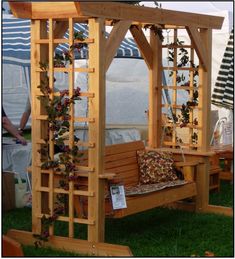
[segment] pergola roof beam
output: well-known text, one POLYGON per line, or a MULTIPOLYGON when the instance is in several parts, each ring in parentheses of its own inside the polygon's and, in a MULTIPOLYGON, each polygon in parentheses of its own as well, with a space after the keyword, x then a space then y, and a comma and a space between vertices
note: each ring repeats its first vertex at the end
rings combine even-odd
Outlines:
POLYGON ((150 45, 147 40, 143 32, 141 27, 139 26, 134 26, 136 25, 132 26, 131 25, 130 31, 132 34, 133 38, 134 38, 137 45, 147 65, 148 65, 149 69, 152 69, 153 65, 153 52, 150 45))
POLYGON ((186 27, 186 28, 191 39, 196 52, 200 60, 204 70, 207 71, 208 67, 207 55, 206 50, 201 38, 199 31, 198 32, 197 28, 193 27, 189 26, 191 27, 186 27))
POLYGON ((106 19, 129 20, 136 22, 154 24, 162 24, 160 25, 170 24, 180 26, 186 25, 201 28, 209 28, 220 29, 224 19, 223 17, 214 16, 192 13, 169 10, 164 9, 139 6, 135 6, 127 4, 110 2, 53 2, 10 2, 10 7, 14 15, 19 18, 40 19, 46 19, 50 18, 59 19, 66 17, 74 18, 79 17, 81 18, 98 17, 106 19))
POLYGON ((128 30, 131 25, 131 21, 119 21, 114 25, 109 37, 106 42, 106 55, 105 70, 107 71, 115 55, 117 50, 125 36, 128 30))

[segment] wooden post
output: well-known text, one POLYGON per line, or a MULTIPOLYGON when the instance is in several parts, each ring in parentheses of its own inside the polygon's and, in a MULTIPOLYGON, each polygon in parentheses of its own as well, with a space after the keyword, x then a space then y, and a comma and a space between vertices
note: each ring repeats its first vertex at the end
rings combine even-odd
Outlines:
POLYGON ((197 166, 197 170, 196 181, 197 187, 196 206, 196 211, 201 212, 205 211, 207 209, 209 202, 209 157, 205 157, 207 156, 203 157, 203 163, 201 163, 197 166))
MULTIPOLYGON (((37 116, 42 115, 43 108, 39 99, 38 101, 36 93, 38 92, 37 86, 40 85, 40 80, 43 79, 43 75, 39 72, 36 71, 39 66, 39 61, 45 62, 44 61, 48 60, 48 46, 43 46, 37 45, 35 41, 47 37, 47 29, 45 21, 36 20, 32 20, 31 25, 31 96, 32 104, 31 102, 32 124, 32 187, 32 233, 40 233, 41 229, 41 220, 38 216, 43 212, 41 211, 48 212, 48 194, 43 195, 43 194, 37 191, 41 186, 43 181, 46 180, 41 174, 41 170, 39 166, 40 162, 38 150, 39 150, 41 146, 38 142, 39 139, 43 139, 46 135, 47 129, 44 122, 37 120, 37 116), (47 203, 42 204, 42 199, 47 200, 47 203)), ((44 177, 47 178, 47 176, 44 177)))
MULTIPOLYGON (((54 95, 54 48, 53 41, 54 43, 53 23, 53 19, 49 19, 49 37, 48 35, 49 41, 49 53, 48 57, 49 69, 48 73, 49 79, 49 86, 51 90, 50 97, 53 101, 54 95)), ((54 183, 54 174, 53 172, 49 174, 49 184, 48 182, 49 190, 49 194, 48 192, 49 200, 49 206, 51 216, 53 214, 54 206, 54 195, 53 191, 54 183)), ((54 139, 54 134, 51 130, 49 133, 49 153, 51 158, 53 159, 54 157, 54 144, 53 137, 54 139)), ((54 225, 50 226, 49 231, 50 235, 54 235, 54 225)))
MULTIPOLYGON (((200 86, 199 91, 199 104, 201 108, 201 112, 199 118, 200 122, 199 123, 202 127, 199 136, 199 144, 201 144, 201 151, 209 152, 210 146, 210 132, 211 110, 211 69, 212 47, 212 29, 201 29, 200 32, 201 39, 204 45, 206 50, 206 54, 207 70, 203 69, 201 61, 199 67, 199 82, 200 86)), ((206 158, 204 158, 204 164, 200 166, 199 171, 197 182, 198 190, 199 197, 197 197, 198 203, 197 201, 196 208, 205 211, 208 206, 209 202, 209 174, 210 168, 209 157, 206 158)))
POLYGON ((149 147, 154 148, 160 147, 162 130, 161 108, 162 102, 162 96, 161 92, 162 86, 162 44, 160 40, 153 30, 150 30, 150 45, 152 49, 152 67, 149 71, 149 124, 148 129, 149 137, 148 135, 149 143, 148 143, 149 147))
POLYGON ((200 61, 199 68, 199 106, 201 109, 199 113, 199 125, 201 125, 202 129, 199 133, 199 143, 201 147, 201 151, 205 152, 209 151, 210 141, 211 138, 210 133, 211 110, 211 69, 212 47, 212 30, 210 29, 201 29, 200 32, 201 39, 205 47, 206 51, 206 53, 207 71, 204 70, 202 65, 200 61))
MULTIPOLYGON (((73 181, 69 181, 69 237, 74 237, 74 183, 73 181)), ((74 145, 74 104, 71 104, 70 110, 70 114, 71 120, 70 118, 69 137, 69 148, 72 149, 74 145)), ((74 53, 72 53, 72 64, 69 65, 70 70, 69 75, 69 95, 70 99, 73 96, 74 92, 74 53)), ((73 19, 69 17, 69 45, 72 46, 73 44, 74 36, 73 19)))
POLYGON ((104 239, 105 220, 104 199, 104 188, 103 183, 104 181, 99 179, 99 174, 102 174, 104 170, 104 157, 105 135, 105 57, 104 53, 105 41, 105 34, 104 19, 93 19, 93 18, 89 20, 89 37, 94 39, 94 43, 89 45, 89 67, 94 68, 94 73, 89 74, 89 91, 93 92, 96 97, 89 99, 89 117, 95 119, 93 123, 89 123, 89 141, 95 144, 94 148, 90 148, 88 154, 88 159, 89 167, 95 168, 94 172, 89 174, 88 182, 89 186, 89 191, 93 191, 95 193, 94 197, 88 197, 88 217, 96 222, 94 225, 88 225, 88 241, 95 242, 102 242, 104 239))

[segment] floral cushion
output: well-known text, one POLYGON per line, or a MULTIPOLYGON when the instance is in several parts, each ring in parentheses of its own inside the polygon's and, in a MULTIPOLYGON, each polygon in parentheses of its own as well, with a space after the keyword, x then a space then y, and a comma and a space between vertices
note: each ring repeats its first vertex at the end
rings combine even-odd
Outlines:
POLYGON ((173 164, 174 162, 171 153, 164 152, 148 151, 137 151, 137 154, 139 169, 140 176, 139 180, 140 184, 150 184, 164 182, 173 181, 178 179, 173 169, 173 164))

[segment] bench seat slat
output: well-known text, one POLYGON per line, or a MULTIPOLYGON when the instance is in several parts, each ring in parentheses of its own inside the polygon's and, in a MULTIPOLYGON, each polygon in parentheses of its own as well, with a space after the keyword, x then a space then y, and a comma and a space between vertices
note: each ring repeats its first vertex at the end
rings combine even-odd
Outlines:
POLYGON ((180 200, 194 196, 197 194, 196 187, 196 182, 192 182, 181 186, 167 188, 162 190, 146 194, 135 196, 131 196, 126 199, 127 204, 127 208, 126 209, 122 209, 115 211, 112 217, 117 218, 121 218, 130 215, 148 210, 157 207, 162 206, 166 204, 180 200))

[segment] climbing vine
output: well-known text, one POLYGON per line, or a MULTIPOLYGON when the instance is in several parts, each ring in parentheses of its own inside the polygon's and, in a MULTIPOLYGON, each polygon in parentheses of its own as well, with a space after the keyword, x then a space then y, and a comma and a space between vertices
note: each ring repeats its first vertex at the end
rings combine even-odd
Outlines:
MULTIPOLYGON (((74 146, 71 148, 67 143, 66 133, 69 132, 71 118, 69 113, 72 105, 78 100, 81 100, 80 95, 80 88, 78 87, 73 90, 72 96, 69 95, 69 90, 63 90, 52 97, 52 90, 49 85, 49 78, 47 73, 48 69, 48 62, 40 62, 39 65, 44 76, 38 87, 43 95, 38 97, 46 112, 49 132, 51 132, 45 140, 45 142, 38 151, 41 155, 41 170, 52 170, 59 173, 63 177, 59 182, 59 187, 67 191, 69 188, 69 182, 73 180, 75 189, 79 188, 77 172, 78 172, 77 164, 78 164, 82 155, 76 143, 80 140, 76 137, 74 137, 74 146), (49 135, 53 136, 51 140, 53 142, 54 146, 58 148, 60 153, 58 154, 57 158, 50 156, 49 147, 49 135)), ((54 211, 49 213, 52 215, 43 215, 41 219, 41 234, 33 234, 36 239, 35 244, 36 247, 41 247, 44 241, 48 241, 49 235, 49 227, 57 220, 59 216, 65 214, 67 210, 66 207, 67 200, 65 194, 57 194, 54 211)), ((61 54, 56 53, 54 56, 54 67, 65 67, 73 62, 72 57, 72 51, 80 51, 87 43, 83 43, 84 37, 81 32, 75 32, 74 37, 75 43, 66 51, 61 54), (77 44, 76 41, 82 41, 77 44)), ((54 77, 54 83, 56 80, 54 77)))
MULTIPOLYGON (((175 45, 182 46, 179 50, 178 57, 179 55, 179 60, 177 60, 177 66, 179 69, 190 65, 193 69, 193 87, 196 88, 197 86, 198 66, 195 65, 191 59, 190 61, 188 50, 184 48, 183 49, 183 45, 184 41, 179 41, 181 40, 177 39, 176 42, 169 44, 169 50, 168 61, 170 62, 174 62, 175 58, 175 53, 173 48, 175 45)), ((186 127, 190 122, 190 113, 193 109, 194 107, 198 106, 198 99, 199 95, 198 90, 194 89, 192 95, 192 96, 187 102, 182 104, 180 111, 181 111, 181 114, 176 115, 174 112, 172 116, 173 117, 172 119, 174 123, 179 123, 181 128, 186 127)), ((191 86, 190 85, 190 81, 185 78, 184 72, 180 74, 177 69, 176 74, 176 82, 178 86, 187 87, 191 86)), ((197 144, 198 138, 197 134, 195 131, 191 137, 192 141, 193 144, 197 144)), ((193 120, 193 125, 198 125, 198 121, 196 117, 193 120)), ((177 138, 177 142, 179 143, 183 143, 182 139, 177 138)), ((174 75, 172 70, 169 74, 170 78, 174 75)), ((185 90, 189 93, 191 91, 188 89, 185 90)))

